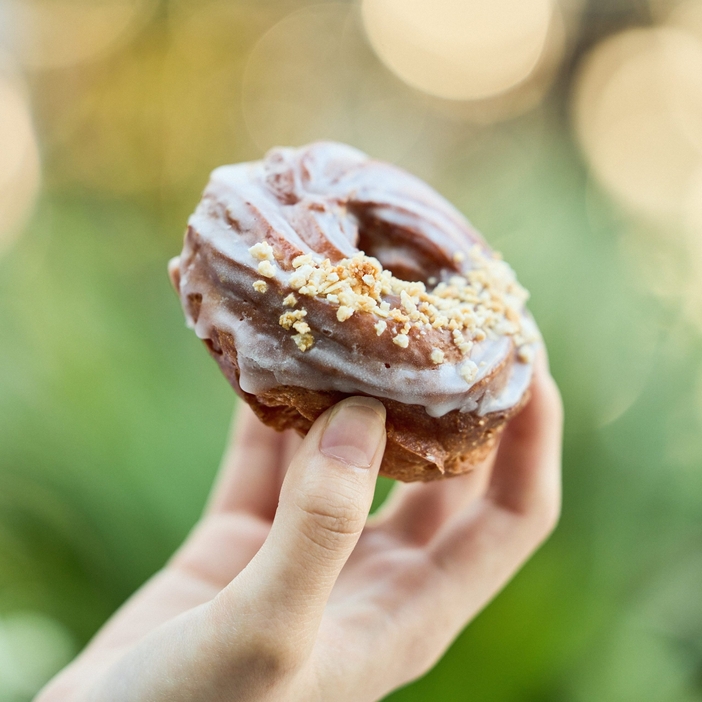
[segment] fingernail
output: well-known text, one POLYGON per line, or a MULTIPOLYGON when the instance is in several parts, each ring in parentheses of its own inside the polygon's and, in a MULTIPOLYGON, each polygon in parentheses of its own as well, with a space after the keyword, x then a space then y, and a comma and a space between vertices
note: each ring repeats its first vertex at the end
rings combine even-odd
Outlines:
POLYGON ((371 466, 385 433, 385 408, 382 403, 375 399, 363 397, 351 397, 341 402, 333 409, 320 442, 320 450, 324 455, 354 466, 367 468, 371 466))

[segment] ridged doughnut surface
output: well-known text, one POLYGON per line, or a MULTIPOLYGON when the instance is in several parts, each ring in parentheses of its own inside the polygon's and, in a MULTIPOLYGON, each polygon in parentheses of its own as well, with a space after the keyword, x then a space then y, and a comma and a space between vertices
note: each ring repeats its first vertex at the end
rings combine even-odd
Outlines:
POLYGON ((217 168, 187 229, 183 253, 170 266, 189 324, 206 344, 233 386, 265 422, 279 429, 293 427, 304 434, 316 417, 330 405, 350 394, 368 394, 383 401, 388 411, 388 446, 381 472, 405 480, 427 480, 467 471, 487 452, 507 419, 520 409, 527 396, 538 333, 525 307, 527 296, 510 269, 458 212, 424 183, 405 172, 341 144, 317 143, 298 149, 274 149, 261 161, 217 168))

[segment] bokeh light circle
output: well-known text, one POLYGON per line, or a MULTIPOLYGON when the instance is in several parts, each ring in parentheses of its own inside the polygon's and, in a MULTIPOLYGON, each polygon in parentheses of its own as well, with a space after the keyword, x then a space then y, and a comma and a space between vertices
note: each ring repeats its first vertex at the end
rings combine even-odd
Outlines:
POLYGON ((428 94, 451 100, 477 100, 503 93, 528 78, 536 67, 546 44, 552 17, 551 0, 442 0, 362 0, 363 21, 370 42, 381 60, 406 83, 428 94))
POLYGON ((586 58, 577 80, 574 104, 574 116, 579 140, 597 178, 626 205, 641 214, 668 221, 678 217, 692 178, 702 162, 702 144, 696 143, 695 134, 702 121, 702 42, 689 33, 672 28, 638 29, 625 31, 602 43, 586 58))
POLYGON ((416 141, 423 125, 426 109, 424 102, 385 71, 367 47, 353 8, 341 3, 325 3, 295 11, 270 28, 261 38, 250 53, 243 77, 242 107, 250 136, 263 151, 277 145, 297 145, 315 140, 330 139, 349 143, 380 158, 391 160, 399 160, 416 141))
POLYGON ((35 69, 47 69, 62 68, 100 57, 128 39, 151 15, 157 4, 154 0, 58 0, 4 0, 5 21, 9 28, 8 37, 12 51, 25 66, 35 69))
POLYGON ((33 205, 40 184, 40 169, 38 148, 28 104, 22 90, 16 81, 0 76, 0 254, 9 247, 16 237, 33 205))

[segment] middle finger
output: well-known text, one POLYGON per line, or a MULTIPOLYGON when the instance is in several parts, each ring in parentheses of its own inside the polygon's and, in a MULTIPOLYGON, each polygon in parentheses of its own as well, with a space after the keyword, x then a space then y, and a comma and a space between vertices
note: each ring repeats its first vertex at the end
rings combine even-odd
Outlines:
POLYGON ((369 521, 367 531, 383 532, 401 540, 416 545, 422 545, 428 542, 447 519, 475 500, 483 496, 489 484, 496 451, 492 450, 488 457, 468 473, 454 477, 426 483, 399 484, 394 487, 387 501, 369 521))

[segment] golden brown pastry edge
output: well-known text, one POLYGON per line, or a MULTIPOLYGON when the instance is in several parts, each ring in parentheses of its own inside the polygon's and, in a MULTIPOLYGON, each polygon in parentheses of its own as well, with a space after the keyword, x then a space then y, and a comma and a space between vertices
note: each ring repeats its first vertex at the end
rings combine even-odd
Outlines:
MULTIPOLYGON (((496 444, 507 422, 519 413, 528 402, 530 393, 527 391, 516 405, 505 410, 489 413, 483 416, 468 412, 452 411, 440 417, 430 417, 423 406, 405 404, 385 398, 377 398, 386 408, 387 445, 380 470, 380 475, 406 482, 437 480, 467 473, 485 459, 496 444)), ((279 431, 293 429, 304 437, 313 423, 323 412, 350 394, 336 391, 320 391, 291 386, 280 386, 256 395, 242 391, 239 385, 239 372, 235 342, 229 333, 218 330, 213 340, 204 340, 208 350, 239 396, 248 404, 263 423, 279 431)))

